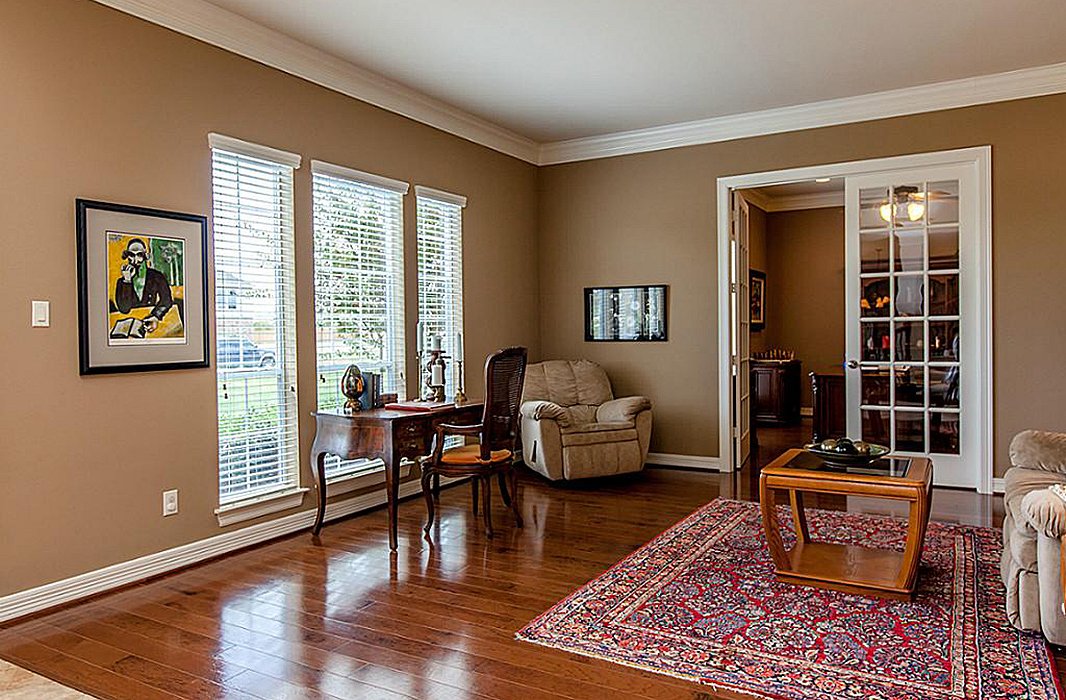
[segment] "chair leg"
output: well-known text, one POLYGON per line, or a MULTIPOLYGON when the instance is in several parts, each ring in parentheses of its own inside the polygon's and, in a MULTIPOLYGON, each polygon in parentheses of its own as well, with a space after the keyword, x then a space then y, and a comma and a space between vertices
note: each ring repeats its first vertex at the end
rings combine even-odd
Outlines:
POLYGON ((504 470, 497 473, 499 486, 503 502, 506 506, 510 507, 512 500, 508 490, 507 481, 508 475, 504 470))
POLYGON ((491 519, 491 477, 483 477, 484 481, 482 485, 482 502, 485 531, 486 537, 493 538, 493 531, 491 519))
POLYGON ((433 472, 426 470, 421 474, 421 487, 426 502, 428 514, 427 521, 423 529, 427 536, 435 521, 435 512, 434 499, 431 486, 433 472))
POLYGON ((475 516, 479 515, 479 477, 475 476, 471 478, 472 504, 472 509, 475 516))
POLYGON ((433 496, 439 500, 440 492, 440 474, 434 474, 433 485, 433 496))
POLYGON ((523 519, 520 510, 518 494, 517 473, 513 465, 507 471, 508 482, 510 482, 511 498, 510 506, 514 514, 516 522, 516 526, 520 528, 524 527, 523 519))

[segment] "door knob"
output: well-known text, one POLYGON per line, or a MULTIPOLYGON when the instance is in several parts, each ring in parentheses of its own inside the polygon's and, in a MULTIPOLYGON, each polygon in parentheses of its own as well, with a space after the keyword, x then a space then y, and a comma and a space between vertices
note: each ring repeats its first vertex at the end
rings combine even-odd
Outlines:
POLYGON ((845 364, 848 369, 855 369, 859 367, 858 361, 851 359, 852 360, 847 360, 845 364))

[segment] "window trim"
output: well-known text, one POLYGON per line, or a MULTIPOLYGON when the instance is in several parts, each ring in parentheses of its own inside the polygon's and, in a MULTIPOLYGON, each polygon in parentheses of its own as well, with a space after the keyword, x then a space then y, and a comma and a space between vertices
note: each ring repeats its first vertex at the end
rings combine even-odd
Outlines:
POLYGON ((381 188, 404 195, 409 192, 410 184, 406 182, 318 160, 311 160, 311 174, 318 174, 336 178, 355 181, 363 184, 381 188))
POLYGON ((211 150, 220 150, 250 157, 257 158, 296 169, 301 168, 302 156, 298 154, 212 132, 208 134, 208 145, 211 150))
POLYGON ((221 527, 254 519, 267 515, 302 506, 305 494, 311 490, 307 487, 295 486, 297 487, 287 487, 281 490, 221 505, 213 511, 221 527))
POLYGON ((456 205, 463 209, 467 206, 467 197, 465 196, 421 185, 415 185, 416 197, 421 198, 434 200, 445 203, 456 205))

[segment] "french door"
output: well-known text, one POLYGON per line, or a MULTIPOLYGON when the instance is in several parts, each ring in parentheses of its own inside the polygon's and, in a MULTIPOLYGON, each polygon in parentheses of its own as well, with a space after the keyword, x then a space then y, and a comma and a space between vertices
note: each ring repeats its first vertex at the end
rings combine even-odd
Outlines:
POLYGON ((889 446, 896 453, 931 457, 936 484, 974 488, 981 486, 984 430, 980 420, 983 376, 980 349, 985 328, 980 319, 983 278, 979 258, 984 241, 977 223, 978 182, 973 167, 955 165, 846 177, 846 355, 847 431, 851 437, 889 446))
POLYGON ((751 399, 750 320, 751 316, 749 266, 749 226, 750 210, 747 202, 739 193, 733 193, 733 224, 731 234, 731 310, 735 323, 731 326, 737 330, 732 335, 731 363, 733 376, 733 462, 738 469, 749 459, 751 446, 751 399))

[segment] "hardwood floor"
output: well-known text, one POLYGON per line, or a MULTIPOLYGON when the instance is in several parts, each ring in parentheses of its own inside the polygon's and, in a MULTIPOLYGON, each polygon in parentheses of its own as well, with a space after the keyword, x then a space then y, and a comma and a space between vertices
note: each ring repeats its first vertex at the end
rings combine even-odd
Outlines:
MULTIPOLYGON (((420 537, 426 507, 417 499, 400 505, 400 548, 390 559, 383 509, 325 526, 319 544, 303 533, 0 630, 0 657, 101 698, 399 698, 533 700, 554 698, 622 700, 719 697, 698 685, 512 640, 516 629, 702 504, 718 496, 753 500, 757 469, 732 475, 650 468, 636 475, 556 486, 523 469, 520 498, 527 526, 519 531, 494 493, 495 539, 485 539, 470 509, 470 490, 461 484, 441 494, 441 523, 432 533, 433 545, 420 537)), ((996 526, 1002 519, 1000 500, 960 491, 936 490, 932 519, 996 526)), ((877 503, 824 497, 810 500, 809 506, 879 511, 877 503)), ((756 465, 778 446, 764 430, 756 465)))

